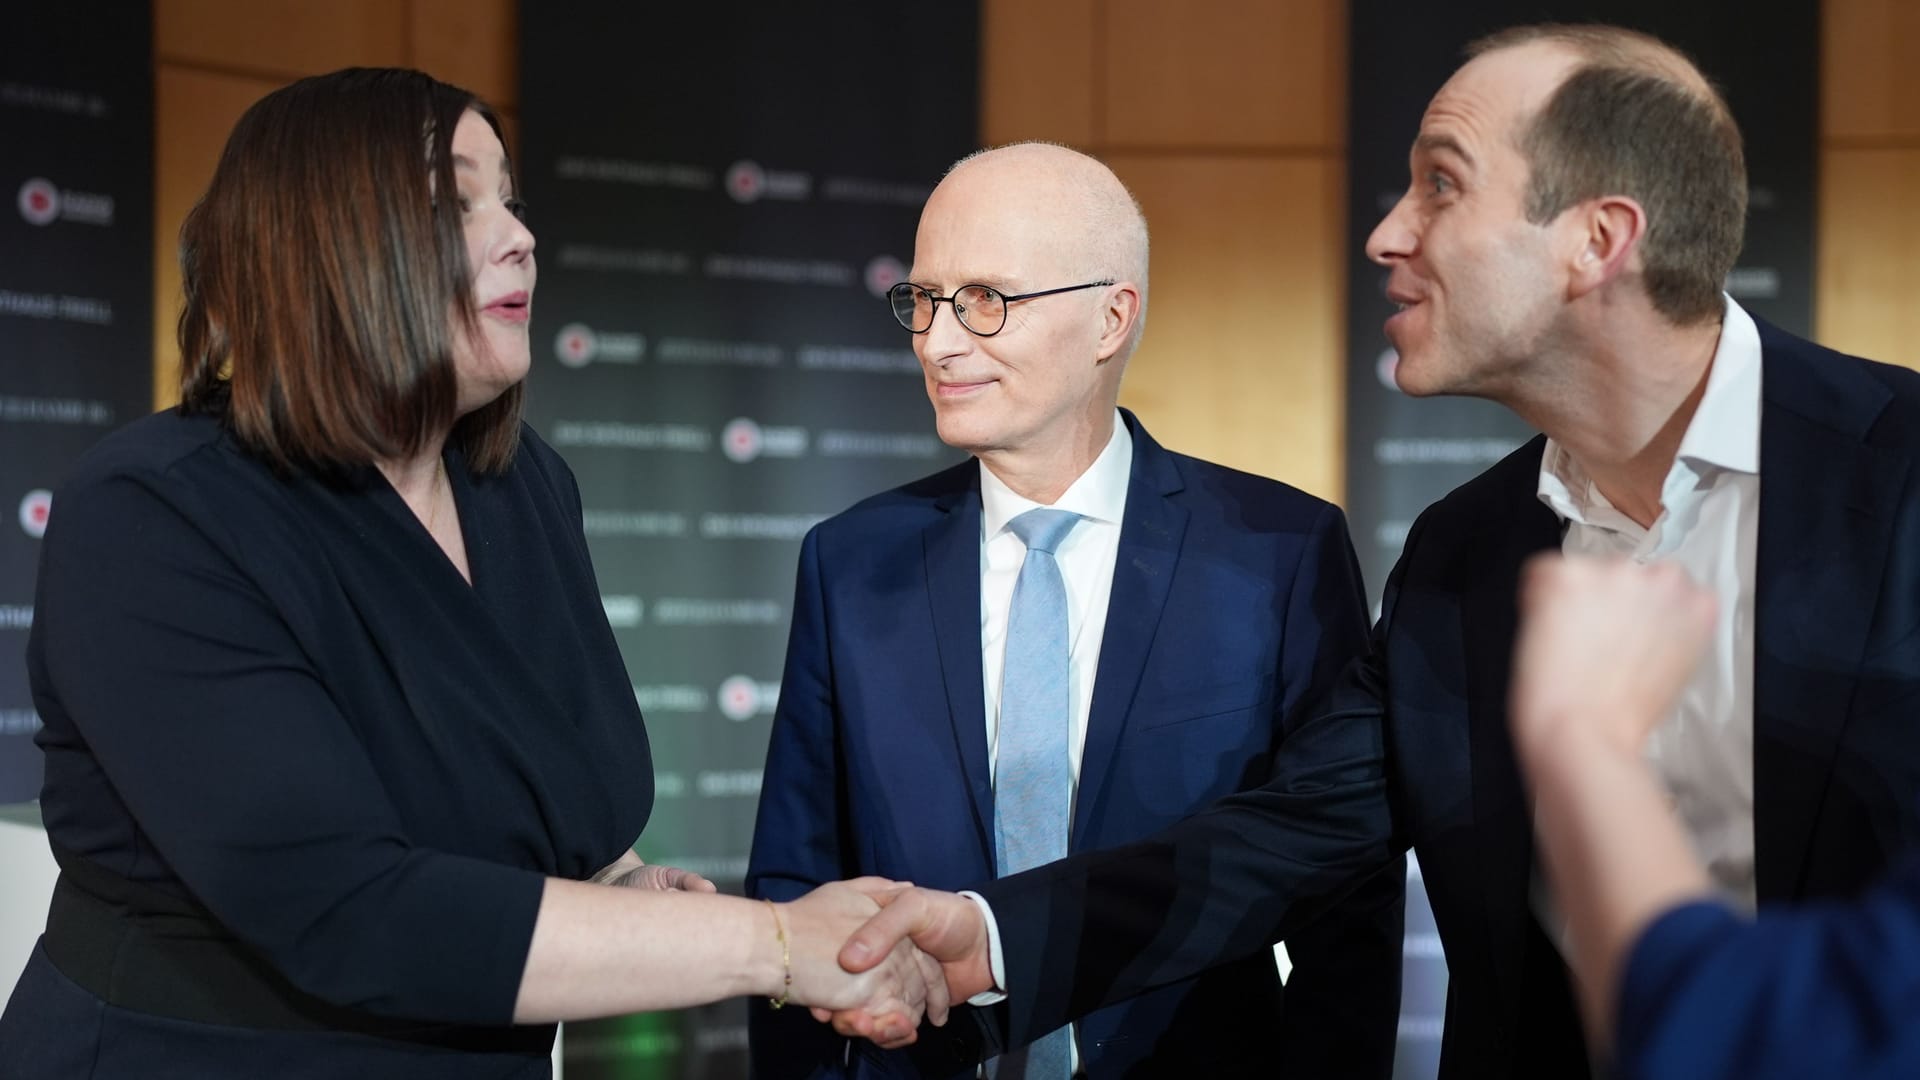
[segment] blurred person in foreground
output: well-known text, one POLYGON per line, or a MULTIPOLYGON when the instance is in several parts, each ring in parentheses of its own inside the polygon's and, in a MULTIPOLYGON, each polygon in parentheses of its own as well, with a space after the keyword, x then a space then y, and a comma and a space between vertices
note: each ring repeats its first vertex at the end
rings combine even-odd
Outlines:
POLYGON ((985 906, 922 889, 904 894, 842 956, 856 968, 880 957, 905 932, 949 962, 950 991, 966 997, 992 986, 1008 994, 1009 1041, 1029 1040, 1072 1016, 1262 948, 1413 845, 1450 972, 1439 1073, 1448 1080, 1585 1076, 1591 1065, 1565 964, 1559 897, 1541 873, 1507 717, 1520 569, 1535 553, 1604 554, 1678 565, 1721 597, 1711 647, 1648 748, 1716 885, 1742 906, 1853 895, 1920 839, 1920 724, 1920 373, 1824 349, 1753 317, 1722 291, 1741 247, 1748 189, 1740 134, 1724 99, 1686 57, 1653 37, 1611 26, 1516 27, 1483 40, 1430 102, 1410 151, 1410 186, 1369 238, 1368 255, 1387 271, 1397 385, 1413 395, 1473 395, 1503 404, 1543 433, 1421 513, 1386 586, 1371 649, 1287 737, 1265 786, 1230 798, 1147 841, 976 886, 985 906))
POLYGON ((1543 865, 1568 918, 1568 951, 1590 1037, 1624 1080, 1910 1077, 1920 1072, 1920 865, 1912 856, 1858 899, 1797 906, 1764 904, 1751 916, 1719 892, 1673 807, 1670 790, 1645 757, 1646 744, 1708 651, 1715 599, 1672 565, 1641 567, 1628 562, 1542 556, 1529 566, 1521 591, 1522 612, 1511 713, 1515 747, 1534 803, 1535 831, 1543 865))
POLYGON ((841 885, 780 905, 720 896, 700 876, 643 864, 632 850, 651 809, 648 737, 598 597, 571 472, 520 420, 536 262, 496 119, 474 96, 409 70, 346 70, 269 93, 242 118, 183 233, 182 404, 111 434, 73 467, 44 540, 28 660, 46 760, 41 812, 61 871, 46 930, 0 1021, 0 1078, 545 1077, 556 1021, 692 1005, 737 995, 852 1006, 871 998, 901 1006, 907 1040, 923 1004, 943 1013, 943 987, 922 1002, 923 972, 902 952, 877 980, 844 975, 831 954, 874 901, 841 885))
MULTIPOLYGON (((794 618, 750 861, 748 892, 783 900, 835 879, 871 874, 953 889, 1077 852, 1137 840, 1231 792, 1260 783, 1276 747, 1367 640, 1364 592, 1341 510, 1294 488, 1164 449, 1116 398, 1146 317, 1149 237, 1144 214, 1116 175, 1098 160, 1063 146, 1029 142, 982 151, 955 164, 930 196, 919 221, 911 275, 892 291, 894 316, 911 335, 942 440, 973 455, 963 464, 869 499, 815 527, 802 547, 794 618)), ((1271 953, 1254 955, 1093 1014, 993 1064, 1000 1078, 1149 1077, 1187 1068, 1207 1077, 1389 1076, 1398 1019, 1405 871, 1397 861, 1345 907, 1287 939, 1293 969, 1283 988, 1271 953)), ((792 1012, 773 1013, 755 1004, 751 1030, 756 1076, 969 1076, 998 1049, 973 1009, 905 1052, 878 1054, 792 1012)))

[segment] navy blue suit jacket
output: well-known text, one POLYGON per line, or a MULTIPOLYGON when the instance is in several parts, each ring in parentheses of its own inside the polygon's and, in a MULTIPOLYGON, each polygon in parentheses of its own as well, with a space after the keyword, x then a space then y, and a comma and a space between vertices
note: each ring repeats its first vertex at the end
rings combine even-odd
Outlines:
MULTIPOLYGON (((1544 439, 1536 438, 1420 515, 1389 581, 1372 652, 1343 676, 1332 695, 1285 743, 1270 782, 1140 844, 1092 858, 1076 858, 982 886, 1002 931, 1012 995, 1007 1039, 1025 1042, 1071 1016, 1247 953, 1320 909, 1409 845, 1416 847, 1451 972, 1441 1075, 1472 1079, 1585 1075, 1588 1060, 1559 954, 1537 927, 1528 898, 1534 870, 1531 823, 1508 737, 1506 709, 1519 567, 1531 554, 1559 547, 1561 524, 1535 495, 1544 439)), ((1767 902, 1846 894, 1859 889, 1920 834, 1913 795, 1920 782, 1920 374, 1841 355, 1762 324, 1761 492, 1755 603, 1755 826, 1758 897, 1767 902)))
MULTIPOLYGON (((827 882, 869 873, 954 890, 993 876, 993 798, 986 741, 981 649, 981 506, 977 463, 971 462, 875 497, 816 527, 803 545, 787 663, 772 735, 747 884, 750 895, 787 899, 827 882)), ((1138 839, 1227 794, 1262 782, 1285 730, 1366 643, 1364 596, 1342 513, 1337 508, 1284 485, 1165 451, 1127 414, 1134 455, 1105 632, 1096 674, 1070 844, 1078 852, 1138 839)), ((1296 970, 1283 994, 1270 955, 1252 956, 1084 1018, 1079 1029, 1083 1065, 1089 1077, 1164 1076, 1183 1068, 1208 1076, 1386 1075, 1390 1068, 1398 1001, 1404 876, 1390 872, 1368 886, 1363 902, 1288 942, 1296 970)), ((811 1074, 820 1063, 851 1060, 851 1073, 870 1075, 965 1075, 994 1048, 970 1009, 941 1030, 925 1024, 914 1053, 885 1054, 864 1043, 851 1047, 798 1009, 776 1014, 757 1002, 752 1023, 756 1070, 762 1076, 811 1074)))

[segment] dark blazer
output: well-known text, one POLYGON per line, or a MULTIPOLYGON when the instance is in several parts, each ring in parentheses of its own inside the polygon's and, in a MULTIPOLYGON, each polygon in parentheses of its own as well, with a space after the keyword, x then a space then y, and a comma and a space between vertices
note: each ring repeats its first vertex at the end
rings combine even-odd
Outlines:
POLYGON ((645 729, 598 598, 572 472, 529 428, 505 473, 474 475, 456 447, 445 455, 473 578, 469 586, 393 489, 369 466, 325 482, 309 474, 282 476, 240 447, 215 418, 169 410, 132 423, 90 449, 63 484, 41 555, 28 665, 47 763, 41 805, 49 838, 64 866, 43 949, 23 982, 47 993, 18 997, 0 1024, 0 1076, 449 1076, 545 1069, 552 1026, 509 1026, 546 876, 585 878, 629 849, 652 807, 652 763, 645 729), (423 1062, 426 1030, 473 1053, 423 1062), (86 1061, 89 1073, 48 1062, 86 1061), (111 911, 87 925, 75 913, 111 911))
POLYGON ((1805 1077, 1909 1077, 1920 1075, 1920 1024, 1915 1024, 1915 1000, 1920 997, 1920 861, 1911 859, 1856 903, 1766 909, 1757 920, 1742 919, 1720 903, 1685 904, 1662 915, 1640 937, 1625 968, 1616 1021, 1617 1065, 1622 1080, 1786 1080, 1805 1077))
MULTIPOLYGON (((1559 546, 1561 523, 1535 496, 1544 439, 1537 438, 1422 513, 1390 578, 1372 652, 1344 675, 1331 696, 1285 743, 1270 782, 1138 845, 983 885, 1003 935, 1011 999, 1009 1038, 1023 1041, 1073 1015, 1257 949, 1409 845, 1416 847, 1451 971, 1441 1074, 1477 1078, 1585 1075, 1587 1060, 1561 960, 1531 914, 1532 828, 1509 741, 1506 708, 1518 568, 1529 555, 1559 546)), ((1761 493, 1755 603, 1755 820, 1758 895, 1764 902, 1849 894, 1920 836, 1912 793, 1920 787, 1920 497, 1920 375, 1825 350, 1762 323, 1761 493)))
MULTIPOLYGON (((815 528, 803 545, 787 664, 772 735, 747 884, 750 895, 789 899, 823 882, 867 874, 956 889, 993 875, 993 810, 982 685, 979 465, 972 461, 866 501, 815 528)), ((1365 644, 1365 597, 1340 510, 1287 486, 1165 451, 1128 414, 1134 457, 1072 828, 1071 850, 1089 851, 1142 837, 1235 790, 1261 782, 1286 729, 1365 644)), ((1254 955, 1084 1018, 1079 1033, 1089 1077, 1164 1076, 1183 1068, 1208 1076, 1388 1075, 1396 1023, 1404 877, 1389 874, 1354 909, 1289 942, 1296 969, 1283 995, 1270 955, 1254 955)), ((914 1055, 851 1047, 798 1009, 776 1014, 756 1002, 752 1030, 759 1075, 807 1075, 825 1061, 861 1075, 967 1074, 992 1048, 965 1014, 941 1030, 925 1025, 914 1055)))

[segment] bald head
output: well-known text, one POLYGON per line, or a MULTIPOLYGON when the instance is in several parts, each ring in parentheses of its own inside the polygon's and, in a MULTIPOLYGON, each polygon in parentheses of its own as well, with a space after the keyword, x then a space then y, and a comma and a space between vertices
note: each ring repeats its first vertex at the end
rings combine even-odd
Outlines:
MULTIPOLYGON (((1025 142, 981 150, 958 161, 937 186, 922 215, 922 239, 932 224, 946 241, 958 241, 976 264, 997 263, 997 272, 1018 276, 1015 289, 1039 289, 1106 279, 1136 283, 1142 302, 1126 352, 1130 354, 1143 328, 1149 252, 1148 226, 1136 200, 1109 168, 1095 158, 1059 144, 1025 142)), ((915 266, 920 276, 940 268, 915 266)))
POLYGON ((1059 145, 1026 143, 984 151, 956 163, 927 200, 916 231, 913 268, 897 297, 913 303, 914 343, 942 441, 971 453, 1012 489, 1037 502, 1051 503, 1112 444, 1120 380, 1139 337, 1147 268, 1147 228, 1136 204, 1112 172, 1093 158, 1059 145), (980 286, 1009 299, 1003 304, 969 287, 980 286))
POLYGON ((1634 30, 1601 24, 1558 24, 1548 23, 1509 28, 1471 42, 1465 51, 1470 59, 1535 43, 1561 47, 1576 56, 1583 67, 1599 67, 1630 71, 1667 82, 1689 93, 1706 106, 1731 117, 1723 99, 1699 68, 1683 52, 1651 35, 1634 30))

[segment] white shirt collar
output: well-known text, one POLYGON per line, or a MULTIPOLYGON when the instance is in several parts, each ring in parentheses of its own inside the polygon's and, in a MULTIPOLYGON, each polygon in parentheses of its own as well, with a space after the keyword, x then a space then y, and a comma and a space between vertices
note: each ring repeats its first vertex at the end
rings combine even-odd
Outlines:
POLYGON ((1758 473, 1761 390, 1761 348, 1758 329, 1751 316, 1729 297, 1719 341, 1702 400, 1683 438, 1678 457, 1707 465, 1750 474, 1758 473))
MULTIPOLYGON (((1730 296, 1726 297, 1721 331, 1702 399, 1684 434, 1673 470, 1687 464, 1757 475, 1759 466, 1759 436, 1761 401, 1761 346, 1756 322, 1730 296)), ((1537 496, 1563 519, 1585 522, 1591 510, 1609 505, 1581 467, 1563 447, 1550 437, 1544 446, 1537 496)), ((1675 476, 1670 470, 1668 487, 1675 476)))
MULTIPOLYGON (((1051 506, 1073 511, 1088 519, 1117 524, 1123 519, 1131 469, 1133 443, 1125 422, 1116 409, 1109 443, 1091 464, 1051 506)), ((1015 516, 1043 505, 1016 493, 981 462, 979 466, 983 507, 983 537, 991 541, 1015 516)))

